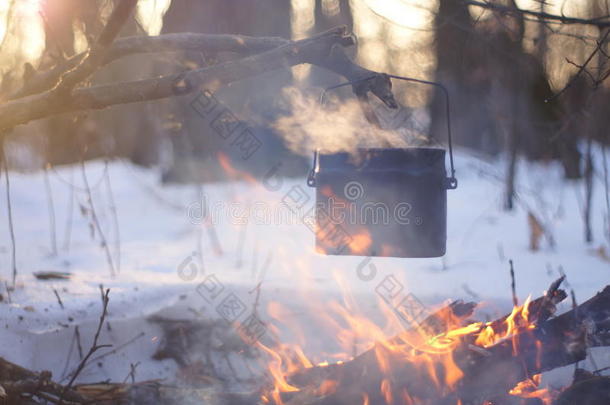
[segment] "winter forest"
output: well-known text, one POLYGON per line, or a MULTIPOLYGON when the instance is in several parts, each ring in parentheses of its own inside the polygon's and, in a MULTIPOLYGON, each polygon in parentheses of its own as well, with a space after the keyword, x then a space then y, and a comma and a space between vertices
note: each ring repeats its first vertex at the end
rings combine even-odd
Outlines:
POLYGON ((610 405, 610 2, 603 0, 0 0, 0 405, 179 404, 230 405, 610 405))

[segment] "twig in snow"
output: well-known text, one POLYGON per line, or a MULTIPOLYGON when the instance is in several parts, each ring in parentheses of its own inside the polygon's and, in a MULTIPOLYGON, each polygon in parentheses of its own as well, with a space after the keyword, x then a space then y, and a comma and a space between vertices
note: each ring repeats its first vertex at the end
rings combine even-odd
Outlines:
POLYGON ((217 256, 222 256, 224 253, 219 239, 216 231, 213 219, 209 215, 205 220, 205 226, 214 249, 213 249, 217 256))
POLYGON ((58 292, 54 287, 53 290, 53 291, 57 299, 58 303, 62 309, 66 309, 65 308, 62 301, 60 296, 58 292))
POLYGON ((98 324, 96 332, 93 339, 93 342, 88 352, 81 361, 76 369, 72 374, 72 376, 68 384, 64 388, 59 398, 59 405, 63 405, 63 398, 65 393, 70 390, 74 382, 86 365, 90 357, 98 350, 105 347, 111 347, 111 345, 98 345, 99 336, 106 318, 109 299, 109 289, 104 290, 102 286, 100 286, 101 297, 102 301, 102 312, 98 324))
POLYGON ((471 289, 467 283, 463 283, 462 286, 463 291, 475 300, 479 301, 480 299, 480 298, 479 294, 478 294, 471 289))
POLYGON ((514 129, 515 125, 512 125, 512 130, 509 136, 509 155, 510 157, 507 171, 505 187, 505 196, 504 209, 508 211, 512 211, 514 207, 514 200, 516 196, 516 192, 515 181, 517 169, 518 155, 518 146, 519 142, 518 137, 518 130, 514 129))
POLYGON ((92 362, 96 362, 108 356, 116 353, 120 350, 128 346, 144 336, 145 336, 145 332, 140 332, 140 333, 122 344, 117 346, 111 350, 102 354, 99 355, 92 359, 92 362))
POLYGON ((606 221, 605 225, 606 229, 606 239, 610 244, 610 192, 609 188, 610 186, 608 169, 608 165, 606 153, 606 149, 604 145, 600 145, 601 149, 602 159, 603 164, 604 184, 605 195, 606 211, 606 221))
POLYGON ((258 284, 251 290, 249 292, 251 295, 254 291, 256 294, 253 306, 253 310, 252 313, 258 316, 258 308, 260 304, 260 297, 262 284, 264 281, 265 275, 273 257, 271 250, 267 255, 266 259, 257 275, 258 284))
POLYGON ((73 334, 71 342, 66 356, 66 360, 61 375, 62 380, 65 376, 66 376, 72 355, 73 350, 76 340, 76 330, 79 326, 75 326, 75 331, 73 334))
POLYGON ((75 329, 75 336, 77 344, 77 348, 79 356, 79 359, 83 360, 84 354, 82 346, 80 332, 78 324, 75 329))
POLYGON ((14 230, 10 192, 10 186, 9 171, 8 164, 4 148, 5 146, 5 142, 0 143, 0 150, 1 154, 0 158, 2 161, 5 174, 6 200, 7 204, 7 208, 9 231, 10 236, 11 240, 11 251, 12 273, 12 284, 13 288, 15 287, 17 274, 16 257, 16 244, 14 230))
POLYGON ((513 306, 516 307, 518 306, 518 300, 516 292, 516 286, 514 268, 512 259, 509 259, 510 272, 511 280, 511 288, 512 294, 513 306))
POLYGON ((497 245, 497 249, 499 260, 502 262, 504 262, 505 259, 504 250, 502 243, 498 243, 497 245))
POLYGON ((249 291, 250 294, 255 292, 256 294, 253 306, 253 314, 257 315, 257 312, 259 304, 261 290, 262 282, 264 281, 260 281, 253 289, 249 291))
POLYGON ((263 264, 257 274, 255 279, 259 281, 260 282, 264 281, 266 274, 267 271, 270 266, 271 262, 273 258, 273 251, 270 250, 267 255, 263 264))
MULTIPOLYGON (((219 239, 216 230, 214 221, 215 219, 212 212, 207 212, 207 202, 204 190, 203 185, 200 184, 198 190, 199 195, 202 206, 202 209, 204 213, 203 218, 203 223, 205 227, 211 242, 214 252, 218 256, 222 256, 224 253, 219 239)), ((191 144, 190 139, 188 144, 191 144)))
POLYGON ((135 384, 135 375, 137 367, 140 365, 140 362, 136 362, 134 365, 134 363, 130 363, 130 371, 124 380, 123 383, 126 383, 128 379, 132 378, 131 379, 131 384, 135 384))
POLYGON ((594 187, 593 178, 594 169, 592 151, 592 144, 593 140, 591 134, 587 132, 587 137, 585 161, 584 179, 585 193, 585 203, 583 215, 585 230, 585 242, 590 243, 593 241, 593 237, 591 221, 593 188, 594 187))
POLYGON ((115 263, 117 272, 120 272, 121 254, 121 244, 120 231, 117 212, 114 196, 111 185, 108 166, 108 161, 105 161, 106 171, 105 169, 104 178, 105 182, 109 200, 109 206, 112 216, 115 234, 115 256, 116 258, 115 263))
POLYGON ((43 174, 44 174, 45 191, 46 191, 48 209, 49 221, 49 227, 50 237, 51 251, 53 256, 57 256, 57 247, 56 226, 55 211, 51 185, 49 180, 48 165, 45 165, 43 174))
POLYGON ((8 303, 10 304, 12 303, 11 296, 11 292, 10 287, 9 287, 7 282, 5 281, 4 280, 5 290, 6 290, 8 303))
POLYGON ((610 367, 606 367, 593 371, 593 374, 599 375, 604 371, 606 371, 610 369, 610 367))
POLYGON ((103 232, 94 208, 93 199, 90 186, 89 185, 86 173, 84 161, 85 160, 81 159, 81 170, 88 202, 92 220, 94 225, 97 229, 100 238, 100 242, 105 252, 111 275, 113 278, 115 275, 115 269, 111 253, 106 239, 103 232))
MULTIPOLYGON (((71 185, 70 190, 70 197, 68 203, 68 207, 66 219, 66 224, 64 236, 64 250, 69 251, 70 247, 71 235, 72 228, 74 207, 75 193, 75 187, 71 185)), ((71 179, 70 184, 74 178, 74 173, 75 172, 71 171, 71 179)))

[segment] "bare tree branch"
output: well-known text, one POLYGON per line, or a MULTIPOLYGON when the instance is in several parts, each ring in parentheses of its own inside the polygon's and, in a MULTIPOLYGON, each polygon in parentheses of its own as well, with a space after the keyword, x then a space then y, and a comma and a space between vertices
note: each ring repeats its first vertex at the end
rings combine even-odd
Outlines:
POLYGON ((517 7, 500 5, 502 4, 477 1, 473 0, 463 0, 464 4, 483 8, 502 12, 510 14, 519 14, 536 17, 540 20, 555 21, 565 24, 572 24, 589 25, 599 27, 610 27, 610 21, 608 20, 609 16, 605 16, 597 18, 585 19, 560 15, 556 15, 545 12, 539 12, 523 9, 517 7))
MULTIPOLYGON (((12 276, 12 287, 15 288, 16 284, 17 271, 16 256, 16 242, 13 219, 11 199, 10 188, 9 169, 5 147, 6 144, 3 139, 0 139, 0 161, 5 177, 5 188, 7 207, 8 223, 9 233, 11 241, 11 254, 12 276)), ((10 294, 8 286, 6 287, 7 294, 10 294)))
POLYGON ((386 76, 361 67, 347 58, 341 48, 355 43, 353 36, 347 34, 347 27, 338 27, 307 39, 290 43, 260 54, 203 68, 157 78, 84 88, 75 89, 72 94, 66 95, 51 91, 10 101, 0 106, 0 130, 6 129, 38 119, 57 114, 95 109, 101 109, 114 105, 161 99, 191 93, 201 88, 205 88, 214 91, 227 84, 270 71, 299 64, 308 63, 322 66, 350 80, 356 80, 368 77, 372 78, 363 91, 370 91, 391 108, 396 105, 391 89, 390 79, 386 76))
POLYGON ((110 290, 108 289, 104 290, 102 286, 100 286, 101 297, 102 301, 102 311, 94 337, 92 344, 88 352, 78 365, 76 369, 72 374, 72 376, 68 384, 63 389, 59 398, 59 405, 62 405, 64 399, 65 393, 71 390, 73 384, 78 376, 85 367, 90 357, 97 351, 105 347, 111 347, 111 345, 98 345, 98 340, 108 312, 109 294, 110 290))
MULTIPOLYGON (((206 53, 233 52, 247 55, 263 52, 290 43, 290 40, 277 37, 250 37, 238 35, 225 35, 189 33, 174 33, 155 36, 137 36, 118 38, 107 52, 100 66, 105 65, 123 57, 136 54, 163 52, 192 51, 205 51, 206 53)), ((88 53, 84 52, 73 57, 47 71, 37 73, 25 83, 22 88, 8 97, 9 100, 19 98, 49 90, 56 84, 63 72, 75 68, 88 53)))
MULTIPOLYGON (((564 93, 567 89, 571 87, 578 77, 584 72, 589 74, 586 68, 588 64, 592 61, 594 57, 601 49, 605 44, 608 37, 610 33, 610 30, 606 30, 605 34, 600 41, 598 41, 596 48, 579 68, 577 72, 564 87, 551 98, 544 101, 548 102, 564 93)), ((603 76, 597 81, 593 80, 596 88, 607 76, 603 76)))
POLYGON ((138 0, 121 0, 115 7, 108 21, 95 44, 89 50, 86 56, 75 68, 65 72, 61 77, 57 85, 54 90, 58 92, 71 92, 76 85, 86 79, 98 69, 112 44, 135 7, 138 0))

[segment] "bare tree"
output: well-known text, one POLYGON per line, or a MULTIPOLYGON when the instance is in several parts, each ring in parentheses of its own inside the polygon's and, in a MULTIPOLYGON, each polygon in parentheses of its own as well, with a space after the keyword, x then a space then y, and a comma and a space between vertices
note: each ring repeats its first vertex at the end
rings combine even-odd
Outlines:
POLYGON ((269 71, 304 63, 321 66, 350 80, 370 79, 354 87, 354 91, 361 96, 371 92, 389 106, 395 106, 389 78, 383 74, 371 71, 354 63, 345 54, 342 48, 355 45, 355 38, 347 32, 346 27, 339 27, 300 41, 293 41, 276 38, 258 38, 235 35, 179 34, 170 34, 153 37, 138 37, 124 38, 114 42, 120 28, 135 5, 137 0, 132 0, 119 3, 97 41, 86 53, 74 56, 63 63, 47 71, 35 73, 21 89, 9 96, 7 101, 0 105, 0 130, 7 130, 34 120, 64 113, 106 108, 115 105, 154 100, 184 95, 204 88, 214 91, 233 82, 269 71), (77 86, 92 75, 101 66, 128 55, 139 53, 171 52, 171 51, 188 49, 206 52, 226 51, 246 55, 241 58, 205 67, 148 79, 88 87, 77 86))

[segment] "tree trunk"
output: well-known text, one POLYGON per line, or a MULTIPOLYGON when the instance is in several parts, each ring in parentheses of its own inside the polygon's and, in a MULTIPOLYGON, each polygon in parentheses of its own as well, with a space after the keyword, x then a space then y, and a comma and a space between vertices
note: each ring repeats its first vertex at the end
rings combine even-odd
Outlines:
MULTIPOLYGON (((221 137, 193 111, 190 105, 193 97, 172 101, 168 112, 181 127, 176 130, 165 130, 165 136, 172 141, 173 163, 162 176, 165 181, 214 181, 225 178, 226 174, 218 161, 219 153, 228 156, 232 166, 256 176, 261 175, 268 169, 269 160, 275 159, 270 166, 288 155, 278 136, 269 128, 280 111, 277 102, 281 96, 283 88, 291 84, 291 75, 289 70, 271 72, 241 81, 237 85, 219 90, 215 96, 244 126, 248 126, 263 143, 266 157, 247 161, 231 155, 233 149, 227 146, 227 141, 221 137), (256 116, 256 127, 245 119, 256 116)), ((164 18, 163 33, 188 31, 215 34, 239 34, 257 36, 278 36, 284 38, 291 38, 290 0, 213 0, 204 2, 197 0, 180 0, 172 3, 164 18)), ((186 51, 181 57, 185 60, 204 66, 228 58, 225 54, 205 55, 186 51)), ((289 171, 290 165, 304 168, 303 159, 293 157, 282 165, 284 171, 289 171)))

